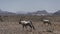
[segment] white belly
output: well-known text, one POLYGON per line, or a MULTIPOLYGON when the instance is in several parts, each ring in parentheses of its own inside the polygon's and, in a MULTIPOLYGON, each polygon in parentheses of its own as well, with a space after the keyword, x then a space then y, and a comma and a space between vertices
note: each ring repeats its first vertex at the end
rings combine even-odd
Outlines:
POLYGON ((42 20, 45 21, 50 21, 48 20, 42 20))
POLYGON ((20 22, 24 24, 31 23, 29 21, 22 21, 20 22))

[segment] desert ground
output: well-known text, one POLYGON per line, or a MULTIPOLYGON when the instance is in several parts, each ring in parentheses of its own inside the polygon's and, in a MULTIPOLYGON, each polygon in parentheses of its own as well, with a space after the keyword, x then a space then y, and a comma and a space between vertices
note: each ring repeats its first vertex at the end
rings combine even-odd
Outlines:
POLYGON ((60 34, 60 16, 1 16, 0 19, 0 34, 60 34), (19 24, 19 19, 24 20, 31 20, 36 30, 31 29, 33 30, 30 32, 30 27, 26 28, 28 29, 24 28, 24 31, 21 24, 19 24), (40 20, 42 19, 49 19, 52 24, 52 25, 45 24, 40 20), (3 21, 1 21, 2 18, 3 21), (27 30, 28 30, 28 31, 27 32, 27 30), (50 33, 50 31, 51 31, 51 32, 50 33))

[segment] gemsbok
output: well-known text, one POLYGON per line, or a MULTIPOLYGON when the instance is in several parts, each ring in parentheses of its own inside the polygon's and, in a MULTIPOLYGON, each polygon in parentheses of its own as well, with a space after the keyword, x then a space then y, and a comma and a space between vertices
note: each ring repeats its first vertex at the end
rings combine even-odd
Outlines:
POLYGON ((52 25, 51 24, 50 20, 46 19, 44 19, 42 20, 45 25, 47 22, 48 25, 52 25))
POLYGON ((32 21, 28 21, 22 20, 24 21, 20 20, 19 23, 20 24, 23 26, 23 30, 25 26, 26 29, 28 25, 31 29, 32 31, 32 27, 35 31, 35 28, 32 23, 32 21))

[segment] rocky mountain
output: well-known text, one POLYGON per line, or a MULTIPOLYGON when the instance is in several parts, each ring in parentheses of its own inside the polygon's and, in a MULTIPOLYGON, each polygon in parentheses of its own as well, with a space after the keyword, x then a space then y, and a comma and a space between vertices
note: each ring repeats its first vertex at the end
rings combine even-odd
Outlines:
POLYGON ((9 11, 4 11, 0 10, 0 15, 15 15, 17 13, 7 12, 9 11))
POLYGON ((30 15, 40 15, 38 16, 43 15, 48 15, 48 12, 45 10, 41 10, 43 11, 39 11, 28 13, 30 15))
POLYGON ((27 14, 27 11, 16 11, 16 14, 27 14))
POLYGON ((60 10, 59 10, 57 11, 52 15, 60 15, 60 10))

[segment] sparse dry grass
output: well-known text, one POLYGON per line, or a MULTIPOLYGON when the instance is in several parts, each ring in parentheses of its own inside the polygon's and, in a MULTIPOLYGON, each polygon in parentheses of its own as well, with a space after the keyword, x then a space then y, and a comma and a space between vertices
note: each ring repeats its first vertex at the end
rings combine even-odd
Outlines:
POLYGON ((0 22, 0 34, 60 34, 60 16, 9 16, 5 17, 1 17, 4 19, 4 22, 0 22), (18 24, 19 19, 26 20, 30 20, 31 19, 33 23, 34 27, 35 25, 36 30, 32 30, 32 32, 31 32, 24 30, 23 32, 22 27, 20 24, 18 24), (39 20, 43 17, 46 19, 49 19, 51 21, 52 25, 51 26, 44 24, 42 24, 44 23, 39 20), (49 32, 48 30, 52 30, 54 32, 49 32))

